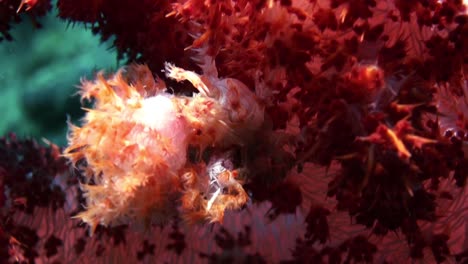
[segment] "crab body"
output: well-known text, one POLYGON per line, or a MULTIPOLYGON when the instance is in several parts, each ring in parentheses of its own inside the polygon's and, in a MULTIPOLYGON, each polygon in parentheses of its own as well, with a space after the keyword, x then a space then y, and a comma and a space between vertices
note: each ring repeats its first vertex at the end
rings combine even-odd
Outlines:
POLYGON ((260 106, 249 97, 256 96, 240 82, 233 80, 220 80, 215 77, 203 77, 168 64, 166 70, 167 76, 179 80, 189 80, 201 92, 190 97, 173 95, 165 92, 162 82, 154 82, 147 67, 134 66, 128 71, 134 74, 125 76, 120 72, 107 80, 100 74, 95 82, 83 82, 81 93, 83 99, 94 99, 94 109, 88 109, 82 127, 71 126, 69 137, 69 146, 64 153, 74 165, 81 169, 85 178, 82 187, 87 201, 85 210, 76 216, 91 226, 91 233, 98 224, 108 225, 114 223, 126 222, 130 219, 142 220, 146 223, 151 220, 163 221, 175 214, 179 205, 174 202, 174 197, 179 197, 183 211, 204 220, 221 221, 225 208, 233 209, 241 207, 248 199, 240 183, 235 180, 232 173, 224 169, 215 174, 203 164, 194 164, 187 161, 187 153, 189 146, 198 146, 202 149, 209 147, 218 147, 242 143, 247 140, 245 135, 259 127, 263 120, 263 113, 260 106), (235 188, 236 195, 225 195, 219 193, 225 188, 235 188), (242 99, 246 92, 249 99, 242 99), (190 175, 187 170, 194 167, 190 175), (135 81, 135 75, 140 77, 135 81))

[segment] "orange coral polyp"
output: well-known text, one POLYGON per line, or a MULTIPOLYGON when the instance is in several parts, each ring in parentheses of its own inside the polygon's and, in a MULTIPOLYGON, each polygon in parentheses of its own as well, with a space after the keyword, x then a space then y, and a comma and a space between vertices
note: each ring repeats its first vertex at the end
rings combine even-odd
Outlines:
MULTIPOLYGON (((170 208, 173 198, 182 195, 181 201, 183 209, 188 209, 187 213, 211 221, 221 221, 225 209, 233 209, 241 207, 247 200, 247 196, 239 183, 231 176, 229 186, 234 188, 239 197, 232 195, 219 195, 219 187, 216 195, 210 195, 210 206, 206 206, 208 201, 199 194, 210 190, 210 178, 207 173, 203 164, 196 164, 196 172, 191 173, 191 184, 186 183, 187 151, 189 145, 198 145, 202 149, 208 146, 224 145, 233 141, 230 135, 241 127, 249 128, 258 127, 258 117, 264 113, 252 113, 241 120, 233 120, 229 117, 237 113, 247 113, 248 108, 261 109, 249 100, 240 102, 235 109, 230 109, 231 99, 224 88, 213 87, 212 83, 222 84, 223 80, 218 80, 216 76, 201 77, 194 73, 172 66, 172 76, 178 80, 189 80, 202 92, 191 97, 176 96, 163 92, 160 82, 148 81, 152 76, 148 68, 140 66, 131 66, 126 77, 121 70, 107 80, 100 72, 95 82, 84 81, 81 90, 82 99, 94 99, 94 109, 88 109, 81 128, 70 124, 69 146, 64 153, 75 166, 80 159, 85 159, 86 164, 81 167, 87 180, 82 186, 86 199, 86 210, 76 216, 91 226, 91 233, 98 224, 107 225, 133 219, 140 220, 146 223, 156 216, 158 221, 163 221, 172 214, 167 211, 176 211, 177 207, 170 208), (211 94, 221 96, 217 98, 207 97, 211 94), (207 87, 203 80, 210 80, 207 87), (126 79, 133 80, 131 84, 126 79), (96 185, 87 185, 91 182, 96 185)), ((229 89, 238 89, 233 94, 238 94, 248 88, 239 82, 229 81, 229 89)))

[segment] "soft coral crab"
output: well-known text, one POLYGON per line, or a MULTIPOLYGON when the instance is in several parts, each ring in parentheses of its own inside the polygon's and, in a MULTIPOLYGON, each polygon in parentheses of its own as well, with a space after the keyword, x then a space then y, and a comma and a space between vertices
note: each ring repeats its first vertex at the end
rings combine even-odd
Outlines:
POLYGON ((263 122, 263 110, 255 94, 239 81, 232 79, 220 79, 216 76, 202 75, 166 64, 166 75, 178 81, 189 80, 200 92, 189 97, 170 94, 165 92, 165 84, 159 80, 155 82, 147 66, 130 66, 125 76, 121 70, 111 78, 106 80, 101 73, 95 82, 84 81, 81 90, 82 99, 94 98, 94 109, 88 109, 82 127, 70 126, 69 146, 63 153, 74 165, 82 169, 85 179, 82 185, 87 201, 85 210, 76 216, 91 226, 91 233, 98 224, 108 225, 113 223, 126 222, 130 219, 142 220, 146 223, 152 220, 164 220, 176 213, 178 204, 174 202, 179 196, 184 214, 190 219, 216 221, 222 221, 225 209, 238 209, 247 202, 248 197, 241 185, 234 177, 235 171, 224 168, 217 170, 211 165, 207 166, 200 161, 194 164, 187 159, 189 146, 195 146, 203 150, 208 147, 224 149, 234 145, 243 146, 260 127, 263 122), (228 192, 230 188, 236 189, 234 193, 223 194, 223 189, 228 192))

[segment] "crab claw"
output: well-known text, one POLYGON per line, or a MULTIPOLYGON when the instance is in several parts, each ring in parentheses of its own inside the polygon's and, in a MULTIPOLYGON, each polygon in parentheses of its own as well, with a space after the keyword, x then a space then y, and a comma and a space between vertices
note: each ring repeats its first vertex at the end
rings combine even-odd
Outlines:
POLYGON ((208 97, 210 93, 208 88, 197 73, 191 71, 187 71, 181 68, 177 67, 170 63, 165 62, 165 73, 167 77, 175 80, 179 82, 186 80, 190 82, 201 94, 208 97))

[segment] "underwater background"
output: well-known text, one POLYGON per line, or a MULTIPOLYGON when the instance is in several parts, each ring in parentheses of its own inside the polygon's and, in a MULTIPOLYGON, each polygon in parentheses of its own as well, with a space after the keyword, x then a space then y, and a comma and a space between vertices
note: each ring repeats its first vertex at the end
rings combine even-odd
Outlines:
POLYGON ((4 135, 9 132, 14 132, 20 137, 45 138, 61 146, 66 146, 67 116, 75 123, 83 114, 79 98, 76 94, 81 78, 93 79, 97 71, 103 70, 111 72, 119 68, 116 51, 111 48, 111 41, 102 43, 85 25, 67 22, 57 17, 56 3, 53 3, 54 9, 44 17, 38 17, 35 22, 25 14, 21 15, 22 21, 14 26, 10 32, 14 41, 2 41, 0 45, 0 96, 0 112, 3 116, 0 120, 0 134, 4 135), (41 29, 35 28, 35 23, 41 23, 41 29))

